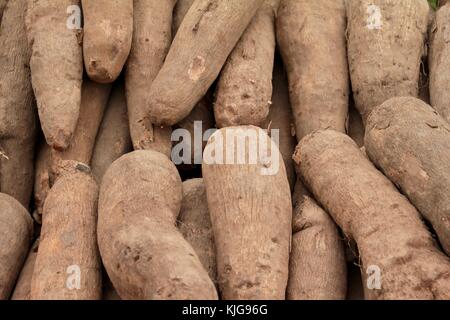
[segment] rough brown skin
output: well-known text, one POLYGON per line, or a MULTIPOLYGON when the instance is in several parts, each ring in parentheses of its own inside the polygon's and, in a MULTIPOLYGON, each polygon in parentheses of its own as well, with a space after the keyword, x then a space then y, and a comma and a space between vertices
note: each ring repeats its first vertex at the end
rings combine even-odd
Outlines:
POLYGON ((9 298, 26 257, 32 240, 33 232, 33 223, 31 217, 27 211, 17 200, 6 194, 0 193, 0 231, 1 235, 0 240, 0 300, 5 300, 9 298))
POLYGON ((297 139, 300 141, 304 136, 315 130, 329 128, 345 132, 348 107, 349 87, 349 82, 345 35, 346 29, 346 16, 344 0, 331 1, 325 0, 312 1, 308 0, 281 0, 277 21, 277 38, 288 75, 290 96, 295 123, 297 139), (333 58, 329 59, 332 52, 333 58))
POLYGON ((381 273, 381 290, 369 290, 365 285, 365 298, 370 299, 450 299, 450 261, 437 247, 431 235, 420 218, 419 213, 385 176, 375 168, 359 149, 351 138, 341 133, 331 130, 314 132, 301 141, 294 157, 303 180, 314 195, 341 228, 347 237, 355 240, 359 250, 363 277, 367 277, 366 271, 372 266, 378 266, 381 273))
POLYGON ((31 288, 31 300, 93 300, 100 299, 102 294, 101 275, 101 264, 97 245, 96 232, 98 188, 87 165, 74 161, 62 161, 57 179, 47 197, 44 207, 42 226, 39 248, 33 274, 31 288), (80 275, 80 286, 78 290, 67 284, 74 284, 70 281, 76 273, 70 267, 79 267, 80 275))
POLYGON ((76 130, 70 145, 66 150, 61 151, 53 150, 51 164, 53 173, 59 162, 66 160, 74 160, 85 164, 90 165, 91 160, 95 144, 97 134, 109 99, 111 89, 111 85, 107 84, 99 84, 86 79, 83 83, 81 105, 79 119, 76 130))
POLYGON ((34 198, 37 215, 42 215, 44 203, 48 193, 50 189, 50 177, 51 155, 51 149, 48 144, 44 142, 39 146, 38 151, 37 157, 35 163, 34 193, 34 198))
POLYGON ((230 0, 226 1, 216 0, 200 0, 194 2, 183 21, 178 31, 162 68, 152 85, 147 103, 147 117, 141 121, 164 125, 174 125, 187 116, 198 102, 205 94, 218 75, 227 58, 253 17, 263 0, 230 0))
POLYGON ((289 99, 288 84, 285 71, 281 63, 275 65, 273 73, 273 86, 272 105, 268 116, 263 126, 263 128, 270 130, 275 129, 279 129, 279 148, 283 158, 289 182, 292 190, 294 188, 296 177, 294 165, 292 158, 297 142, 295 136, 291 105, 289 99))
POLYGON ((41 0, 37 1, 29 0, 26 20, 28 41, 31 48, 31 58, 30 62, 32 83, 37 103, 41 125, 48 144, 56 149, 64 149, 68 147, 77 124, 79 113, 81 97, 81 89, 83 69, 83 61, 80 35, 81 30, 67 28, 67 22, 73 13, 67 13, 68 6, 81 4, 79 0, 41 0))
POLYGON ((8 1, 9 0, 0 0, 0 25, 1 25, 3 13, 8 1))
POLYGON ((0 118, 0 191, 12 196, 28 208, 32 192, 34 169, 34 147, 36 131, 36 117, 29 65, 30 53, 27 43, 25 22, 26 0, 10 1, 4 12, 2 24, 0 31, 0 70, 0 118))
POLYGON ((178 300, 203 299, 218 299, 214 285, 202 265, 194 250, 182 236, 175 225, 182 201, 182 183, 175 166, 164 154, 151 150, 141 150, 124 155, 112 164, 103 178, 101 187, 99 205, 98 240, 103 263, 115 288, 122 299, 157 300, 173 299, 178 300))
POLYGON ((435 23, 432 28, 431 33, 431 40, 429 57, 430 77, 430 92, 431 104, 446 121, 450 123, 450 73, 449 69, 450 59, 450 4, 446 4, 437 11, 435 23))
POLYGON ((29 252, 21 271, 16 284, 12 295, 10 300, 30 300, 31 294, 31 284, 33 272, 38 250, 39 244, 39 239, 37 239, 32 246, 29 252))
POLYGON ((183 198, 181 206, 180 214, 178 218, 178 227, 183 236, 192 246, 204 267, 208 272, 210 278, 217 283, 216 251, 214 241, 214 236, 212 228, 210 216, 207 204, 206 191, 203 179, 191 179, 183 182, 183 198))
POLYGON ((450 179, 450 124, 437 114, 430 106, 415 98, 392 98, 374 110, 368 120, 365 141, 366 151, 371 160, 378 166, 393 183, 397 185, 421 213, 433 226, 446 253, 450 256, 450 197, 449 193, 450 179))
MULTIPOLYGON (((267 168, 268 163, 261 159, 252 164, 248 160, 243 164, 217 164, 204 160, 202 171, 207 193, 207 200, 212 223, 216 247, 218 275, 218 283, 221 293, 221 298, 226 300, 257 299, 284 299, 288 277, 289 253, 292 217, 291 194, 282 158, 276 145, 261 128, 250 126, 224 128, 218 131, 211 137, 205 150, 205 154, 209 153, 208 148, 219 148, 218 152, 226 152, 231 149, 238 151, 231 139, 225 139, 221 148, 217 138, 220 133, 224 136, 230 133, 238 137, 253 133, 261 134, 262 139, 258 139, 259 144, 279 155, 277 171, 274 175, 263 175, 261 170, 267 168)), ((248 146, 242 149, 246 157, 253 152, 248 146)))
POLYGON ((303 190, 296 193, 297 198, 292 199, 294 203, 293 220, 293 232, 290 257, 289 280, 286 295, 288 300, 342 300, 346 299, 347 283, 347 276, 344 246, 335 223, 331 218, 316 202, 306 190, 300 180, 297 187, 303 190))
POLYGON ((191 7, 195 0, 177 0, 173 12, 173 17, 172 32, 175 36, 179 28, 187 13, 191 7))
POLYGON ((133 28, 133 0, 81 0, 83 8, 84 26, 83 48, 84 62, 87 73, 92 80, 101 83, 111 83, 115 81, 121 72, 130 52, 132 40, 133 28))
POLYGON ((147 109, 146 102, 150 98, 149 94, 151 85, 161 68, 170 46, 172 39, 172 13, 176 0, 136 0, 134 3, 134 28, 131 53, 127 63, 126 78, 126 92, 131 134, 133 145, 135 150, 146 149, 153 149, 163 153, 170 157, 171 145, 171 135, 172 131, 170 127, 163 128, 149 124, 144 124, 141 120, 145 115, 147 109), (145 130, 147 126, 150 130, 145 130))
POLYGON ((275 18, 280 0, 265 0, 230 55, 221 73, 217 87, 216 100, 214 107, 215 118, 218 128, 242 125, 253 125, 260 126, 267 118, 271 102, 272 90, 272 78, 276 40, 275 39, 275 18))
POLYGON ((392 97, 401 96, 418 96, 418 85, 421 61, 425 46, 424 42, 427 30, 429 12, 430 8, 426 0, 411 1, 407 0, 347 0, 348 28, 348 54, 351 79, 356 106, 365 122, 371 111, 377 106, 392 97), (381 17, 382 29, 371 29, 367 26, 374 26, 368 23, 370 17, 377 16, 368 12, 370 5, 379 6, 381 17))
POLYGON ((347 134, 356 142, 359 147, 363 147, 364 145, 364 138, 365 130, 363 122, 360 114, 354 105, 351 104, 349 108, 348 126, 348 130, 347 134))
POLYGON ((98 183, 100 183, 104 174, 108 168, 113 162, 126 153, 132 150, 132 146, 128 122, 127 109, 124 88, 122 83, 118 83, 114 88, 111 94, 110 99, 97 135, 96 141, 91 163, 92 171, 93 175, 98 183))

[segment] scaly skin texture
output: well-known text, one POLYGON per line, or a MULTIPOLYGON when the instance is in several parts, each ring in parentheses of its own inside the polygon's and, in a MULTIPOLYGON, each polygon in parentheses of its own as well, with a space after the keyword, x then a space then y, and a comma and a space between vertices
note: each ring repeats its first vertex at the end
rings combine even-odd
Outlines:
POLYGON ((260 7, 250 24, 231 53, 221 73, 217 88, 216 101, 214 108, 216 123, 219 128, 231 126, 246 125, 253 125, 260 126, 268 116, 272 92, 272 78, 275 48, 275 18, 280 0, 265 0, 264 4, 260 7))
POLYGON ((132 150, 132 146, 128 122, 127 109, 124 88, 122 83, 117 83, 113 89, 105 114, 98 132, 91 162, 92 172, 97 182, 100 183, 104 174, 112 163, 126 153, 132 150))
MULTIPOLYGON (((331 130, 313 132, 301 141, 294 157, 303 180, 319 202, 341 228, 346 236, 356 241, 360 255, 362 273, 365 278, 368 271, 374 270, 373 280, 377 277, 376 271, 380 272, 380 289, 369 290, 365 285, 365 298, 370 299, 450 299, 450 260, 438 248, 415 208, 396 188, 363 154, 351 138, 341 133, 331 130)), ((375 287, 376 281, 370 281, 375 287)), ((366 284, 370 279, 363 279, 366 284)))
POLYGON ((281 0, 277 21, 277 38, 288 75, 290 96, 298 141, 311 132, 320 129, 333 129, 338 131, 345 132, 348 109, 349 83, 345 33, 347 25, 346 21, 345 0, 334 1, 324 0, 281 0))
POLYGON ((373 109, 390 98, 398 96, 418 96, 418 85, 421 61, 425 46, 424 42, 427 30, 429 12, 430 8, 426 0, 411 1, 407 0, 347 0, 348 28, 348 56, 351 79, 356 106, 365 122, 373 109))
POLYGON ((47 143, 55 149, 66 149, 69 145, 78 121, 81 97, 81 89, 83 69, 83 62, 81 40, 81 30, 68 28, 67 23, 71 20, 72 12, 67 13, 68 8, 73 5, 80 5, 80 0, 28 0, 28 7, 26 20, 28 41, 31 48, 31 58, 30 62, 32 83, 38 107, 40 121, 47 143))
POLYGON ((287 290, 287 299, 292 300, 342 300, 346 299, 347 280, 346 264, 344 246, 337 227, 329 215, 321 208, 307 191, 299 179, 294 200, 293 201, 294 206, 293 217, 293 232, 290 257, 289 278, 287 290))
POLYGON ((188 12, 179 29, 162 68, 152 85, 147 103, 147 115, 143 121, 164 125, 174 125, 187 116, 198 102, 205 94, 218 75, 227 58, 253 17, 264 0, 249 0, 245 1, 237 0, 222 1, 218 0, 200 0, 195 2, 188 12))
POLYGON ((25 21, 27 0, 17 0, 8 3, 5 10, 0 31, 0 70, 0 119, 0 191, 12 196, 28 208, 33 187, 34 153, 34 148, 36 128, 36 117, 29 65, 30 53, 27 43, 25 21))
POLYGON ((217 293, 215 287, 191 245, 186 241, 176 227, 176 221, 182 201, 182 183, 175 166, 164 154, 151 150, 140 150, 123 156, 112 164, 103 178, 101 186, 99 205, 98 240, 103 263, 115 288, 122 299, 163 300, 167 299, 184 300, 198 299, 217 300, 217 293))
POLYGON ((131 53, 127 63, 126 78, 126 92, 131 135, 133 144, 135 150, 148 149, 152 149, 164 153, 169 157, 171 152, 171 135, 172 131, 170 127, 163 128, 149 124, 140 121, 145 115, 147 109, 146 103, 150 98, 150 88, 154 79, 155 79, 163 64, 172 40, 172 13, 176 0, 134 0, 134 27, 131 53), (145 130, 147 126, 150 130, 145 130))
POLYGON ((218 283, 221 293, 221 298, 226 300, 255 299, 284 299, 288 277, 289 253, 292 217, 291 194, 282 157, 276 145, 261 128, 250 126, 224 128, 216 132, 210 139, 206 148, 202 170, 207 193, 207 200, 212 223, 216 247, 218 275, 218 283), (245 156, 246 161, 239 164, 228 163, 222 164, 210 162, 207 155, 214 149, 216 154, 232 152, 245 156), (262 149, 263 153, 251 149, 248 142, 245 148, 235 142, 236 138, 250 137, 255 134, 262 149), (263 156, 268 151, 278 155, 278 161, 270 161, 263 156), (273 170, 270 175, 263 173, 270 163, 273 170), (260 155, 252 163, 248 158, 256 153, 260 155), (223 145, 219 138, 221 134, 223 138, 223 145))
POLYGON ((431 33, 431 41, 429 58, 430 78, 430 92, 431 104, 446 121, 450 124, 450 73, 449 69, 450 61, 450 2, 437 11, 435 23, 432 28, 431 33))
POLYGON ((213 232, 207 202, 205 185, 202 179, 192 179, 183 182, 183 198, 181 206, 180 214, 178 218, 178 226, 184 238, 190 243, 197 254, 202 264, 208 273, 213 282, 217 282, 217 276, 216 255, 213 232))
POLYGON ((433 226, 446 253, 450 256, 450 131, 450 125, 428 105, 418 99, 405 97, 390 99, 374 110, 368 120, 366 131, 365 143, 367 154, 374 163, 379 166, 389 179, 397 185, 422 214, 433 226))
POLYGON ((74 160, 85 164, 90 165, 97 134, 109 99, 111 89, 111 85, 107 84, 99 84, 89 80, 84 80, 82 88, 82 95, 80 113, 77 127, 70 145, 67 149, 62 151, 52 150, 52 171, 54 174, 54 168, 58 166, 58 162, 66 160, 74 160))
POLYGON ((31 284, 33 272, 38 250, 39 244, 39 238, 34 243, 29 252, 22 269, 19 276, 12 295, 10 300, 30 300, 31 296, 31 284))
POLYGON ((0 193, 0 231, 1 235, 0 240, 0 300, 7 300, 10 296, 28 252, 29 247, 31 243, 33 234, 33 223, 31 217, 27 211, 17 200, 6 194, 0 193))
POLYGON ((74 161, 63 161, 58 172, 57 180, 50 191, 45 202, 39 248, 32 277, 31 300, 93 300, 100 299, 102 294, 101 277, 101 264, 97 245, 96 232, 98 188, 90 173, 89 167, 84 164, 74 161))
POLYGON ((130 52, 132 40, 133 28, 133 0, 81 0, 83 8, 84 26, 83 48, 84 62, 87 73, 92 80, 101 83, 111 83, 115 81, 121 72, 130 52))

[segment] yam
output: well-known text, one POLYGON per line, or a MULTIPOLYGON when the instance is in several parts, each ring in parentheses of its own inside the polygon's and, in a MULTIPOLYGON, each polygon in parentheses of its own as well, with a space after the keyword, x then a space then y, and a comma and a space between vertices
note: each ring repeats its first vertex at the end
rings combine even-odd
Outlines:
POLYGON ((355 142, 348 136, 332 130, 314 132, 300 142, 294 158, 298 166, 298 171, 309 189, 343 231, 346 236, 356 241, 360 255, 366 299, 450 299, 450 261, 438 248, 415 208, 380 171, 378 171, 359 149, 355 142))
POLYGON ((3 13, 8 1, 9 0, 0 0, 0 25, 1 25, 3 13))
POLYGON ((183 236, 191 245, 197 254, 203 266, 208 272, 210 278, 215 282, 217 281, 217 275, 216 256, 214 240, 210 216, 207 204, 206 191, 203 179, 191 179, 183 182, 183 198, 181 206, 180 214, 178 218, 178 224, 180 231, 183 236))
POLYGON ((281 0, 277 21, 277 34, 278 42, 288 76, 290 97, 295 123, 296 134, 299 142, 305 135, 319 129, 333 129, 338 131, 345 132, 348 109, 349 85, 348 66, 346 48, 346 13, 344 0, 331 1, 327 0, 281 0))
POLYGON ((51 188, 50 183, 51 157, 51 148, 44 142, 39 146, 36 160, 35 164, 34 197, 35 210, 38 215, 42 215, 44 203, 50 189, 51 188))
POLYGON ((83 52, 86 71, 90 78, 94 81, 101 83, 111 83, 115 81, 121 72, 128 57, 131 49, 133 29, 133 0, 81 0, 83 8, 84 22, 83 52))
POLYGON ((170 158, 171 150, 171 135, 172 131, 170 127, 162 128, 148 123, 148 131, 141 120, 145 115, 147 102, 150 97, 150 89, 151 85, 161 68, 170 46, 172 39, 172 13, 176 0, 163 1, 155 0, 134 0, 134 28, 131 53, 127 64, 126 77, 126 92, 131 134, 133 145, 135 150, 146 149, 150 148, 165 154, 170 158))
POLYGON ((262 129, 250 126, 224 128, 216 132, 210 139, 205 150, 202 171, 206 188, 207 200, 216 246, 218 277, 218 283, 221 293, 221 298, 226 300, 257 299, 263 300, 284 299, 287 285, 292 216, 291 194, 285 168, 278 148, 262 129), (226 162, 220 161, 219 155, 232 154, 234 158, 228 158, 226 162), (214 150, 215 154, 213 159, 208 159, 214 150), (251 149, 260 146, 259 152, 251 149), (270 154, 272 158, 266 158, 270 154))
POLYGON ((38 0, 36 1, 27 1, 28 5, 26 20, 28 42, 31 48, 31 58, 30 63, 32 83, 37 103, 40 121, 47 143, 55 149, 66 149, 69 145, 77 125, 80 107, 83 69, 83 60, 81 42, 81 31, 76 24, 72 27, 71 21, 79 19, 77 10, 72 9, 80 6, 80 0, 38 0))
POLYGON ((37 239, 32 246, 29 252, 19 276, 13 293, 10 300, 30 300, 31 296, 31 284, 33 272, 38 250, 39 244, 39 239, 37 239))
POLYGON ((176 124, 188 115, 196 104, 205 94, 218 75, 227 58, 260 6, 264 0, 230 0, 226 1, 216 0, 197 0, 190 8, 179 29, 173 42, 163 66, 152 85, 148 96, 146 117, 141 121, 168 126, 176 124))
POLYGON ((450 124, 450 74, 449 70, 450 58, 450 3, 437 10, 436 19, 431 34, 429 59, 430 77, 430 96, 431 104, 438 113, 450 124))
POLYGON ((450 125, 429 106, 420 100, 410 97, 390 99, 374 110, 369 118, 365 138, 366 151, 371 160, 375 163, 394 184, 398 186, 414 205, 433 226, 446 253, 450 256, 450 125))
POLYGON ((175 166, 166 156, 153 150, 141 150, 124 155, 112 164, 103 178, 101 186, 99 205, 98 240, 103 263, 115 288, 122 299, 160 299, 189 300, 194 299, 217 300, 217 291, 194 250, 183 237, 176 227, 176 221, 182 201, 182 183, 175 166))
POLYGON ((173 15, 172 32, 175 36, 179 28, 187 13, 195 1, 196 0, 177 0, 174 8, 173 15))
POLYGON ((100 299, 102 294, 101 275, 101 266, 97 244, 96 235, 98 188, 90 173, 90 168, 85 164, 71 160, 61 161, 56 181, 49 193, 45 202, 39 248, 35 263, 31 286, 31 300, 95 300, 100 299))
POLYGON ((425 52, 425 39, 427 31, 429 13, 430 9, 427 0, 419 0, 415 1, 405 0, 347 0, 348 26, 348 56, 351 79, 356 106, 365 122, 373 109, 390 98, 398 96, 418 96, 418 88, 421 60, 425 52))
POLYGON ((293 226, 293 232, 290 257, 289 274, 289 280, 287 290, 287 299, 292 300, 342 300, 346 299, 347 285, 346 263, 343 243, 340 237, 339 232, 334 222, 328 214, 322 209, 305 189, 300 180, 297 187, 303 190, 297 193, 298 198, 294 199, 293 226))
POLYGON ((230 55, 221 73, 217 87, 216 100, 214 107, 215 118, 218 128, 231 126, 248 125, 261 126, 268 116, 272 93, 272 78, 275 48, 275 18, 280 0, 265 0, 230 55))
POLYGON ((97 136, 91 163, 93 175, 98 183, 100 183, 104 174, 111 164, 123 155, 132 150, 132 145, 128 121, 127 108, 123 83, 118 83, 113 90, 99 130, 97 136))
POLYGON ((33 223, 31 217, 27 211, 17 200, 6 194, 0 193, 0 234, 2 235, 0 238, 0 300, 5 300, 9 298, 14 288, 16 281, 27 255, 29 247, 31 244, 33 233, 33 223))

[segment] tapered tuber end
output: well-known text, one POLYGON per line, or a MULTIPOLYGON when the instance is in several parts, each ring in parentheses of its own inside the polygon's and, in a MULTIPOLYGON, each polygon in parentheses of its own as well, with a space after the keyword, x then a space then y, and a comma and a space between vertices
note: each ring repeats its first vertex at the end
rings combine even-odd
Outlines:
POLYGON ((70 144, 72 139, 73 133, 62 129, 57 129, 59 130, 56 130, 55 134, 45 133, 44 129, 44 134, 46 138, 47 144, 51 146, 54 150, 62 151, 68 148, 70 144))
POLYGON ((164 127, 169 126, 173 126, 177 124, 182 120, 188 116, 192 109, 188 109, 184 110, 178 109, 170 104, 162 101, 156 101, 151 97, 148 104, 149 112, 143 119, 139 119, 146 123, 151 123, 160 126, 164 127))

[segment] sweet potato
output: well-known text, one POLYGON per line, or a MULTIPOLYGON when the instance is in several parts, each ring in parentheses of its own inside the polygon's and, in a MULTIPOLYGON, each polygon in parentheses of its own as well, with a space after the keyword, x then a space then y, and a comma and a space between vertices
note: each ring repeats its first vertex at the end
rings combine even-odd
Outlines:
POLYGON ((427 30, 429 10, 430 10, 427 0, 419 0, 415 1, 405 0, 392 1, 388 0, 347 0, 348 26, 348 55, 351 79, 356 106, 365 122, 371 111, 377 106, 392 97, 401 96, 418 96, 418 85, 421 61, 425 46, 424 42, 427 30))
POLYGON ((90 168, 85 164, 71 160, 61 161, 56 181, 49 193, 45 202, 39 248, 35 263, 31 286, 31 300, 89 300, 100 299, 102 294, 101 275, 101 265, 97 246, 96 231, 98 188, 90 173, 90 168))
POLYGON ((122 83, 118 83, 114 88, 109 101, 105 114, 98 132, 91 162, 92 172, 97 182, 100 183, 104 174, 108 168, 113 162, 126 153, 132 150, 132 146, 128 122, 127 109, 124 88, 122 83))
POLYGON ((9 298, 26 257, 30 245, 32 240, 33 232, 33 223, 31 217, 27 211, 17 200, 6 194, 0 193, 0 231, 1 235, 0 240, 0 300, 5 300, 9 298))
POLYGON ((214 286, 194 250, 182 236, 175 225, 182 201, 182 183, 175 166, 166 156, 153 150, 140 150, 123 156, 114 162, 107 171, 102 181, 99 204, 98 239, 103 263, 115 288, 122 299, 217 299, 217 294, 214 286))
POLYGON ((431 104, 446 121, 450 123, 450 74, 449 70, 450 58, 450 4, 447 4, 437 11, 435 23, 431 32, 431 39, 429 59, 430 77, 430 94, 431 104))
POLYGON ((4 13, 0 35, 0 88, 0 191, 10 195, 20 202, 24 207, 28 208, 33 187, 34 153, 34 147, 36 131, 36 119, 29 65, 30 53, 27 42, 25 22, 25 15, 27 4, 26 0, 9 1, 4 13))
POLYGON ((262 128, 267 128, 270 135, 270 130, 278 130, 279 137, 279 149, 282 155, 291 189, 294 188, 296 177, 294 165, 292 158, 297 142, 293 130, 294 126, 291 107, 289 99, 288 84, 285 71, 281 63, 276 64, 273 73, 273 86, 272 105, 268 116, 262 128))
POLYGON ((202 171, 206 188, 207 198, 215 240, 217 257, 218 281, 222 299, 284 299, 287 285, 292 216, 291 194, 283 161, 277 146, 262 129, 251 126, 222 128, 211 137, 205 150, 202 171), (219 154, 230 153, 246 161, 229 161, 222 163, 208 160, 209 154, 215 149, 215 161, 219 154), (261 147, 257 161, 251 161, 255 150, 250 150, 252 145, 261 147), (272 161, 264 157, 269 153, 276 156, 277 161, 272 161), (270 174, 262 174, 270 167, 270 174))
POLYGON ((147 102, 150 98, 149 94, 151 85, 161 68, 170 46, 172 39, 171 29, 172 27, 172 13, 176 0, 170 0, 161 1, 157 0, 136 0, 134 3, 134 28, 131 53, 127 64, 126 77, 126 92, 131 135, 133 144, 135 150, 150 148, 163 153, 169 157, 171 153, 171 135, 172 131, 170 127, 163 128, 149 124, 145 124, 141 120, 145 115, 147 102))
POLYGON ((130 52, 132 40, 133 26, 133 0, 81 0, 83 8, 84 22, 83 53, 85 66, 87 73, 92 80, 101 83, 110 83, 115 81, 121 72, 130 52))
POLYGON ((31 48, 31 58, 30 63, 32 82, 38 108, 40 121, 47 143, 55 149, 64 149, 68 147, 77 124, 80 108, 83 65, 82 49, 80 39, 81 29, 69 28, 68 21, 73 13, 68 10, 72 6, 80 6, 80 0, 40 0, 36 1, 27 1, 28 5, 26 21, 28 38, 31 48))
POLYGON ((349 87, 349 82, 345 35, 346 29, 346 13, 344 0, 331 1, 327 0, 282 0, 278 11, 277 28, 277 36, 280 49, 288 74, 291 101, 295 123, 297 139, 300 141, 304 136, 315 130, 329 128, 345 132, 348 107, 349 87))
POLYGON ((216 254, 215 250, 214 237, 212 229, 210 216, 207 204, 206 191, 204 184, 203 179, 191 179, 183 182, 183 198, 181 206, 180 214, 178 218, 178 224, 180 231, 185 239, 190 243, 197 254, 202 264, 207 271, 211 279, 216 283, 217 277, 216 254))
POLYGON ((386 177, 373 166, 350 137, 332 130, 313 132, 301 141, 294 157, 303 180, 314 195, 341 228, 346 236, 356 241, 360 255, 365 286, 365 298, 370 299, 450 299, 450 261, 436 246, 431 235, 422 221, 417 211, 386 177))
POLYGON ((38 250, 39 244, 39 238, 34 243, 29 252, 22 269, 19 276, 12 295, 10 300, 30 300, 31 294, 31 284, 33 272, 38 250))
POLYGON ((320 207, 306 190, 300 180, 296 187, 302 189, 296 193, 297 198, 293 200, 294 204, 293 221, 293 232, 290 257, 289 280, 287 290, 287 299, 292 300, 342 300, 346 299, 347 284, 346 263, 343 244, 336 225, 329 215, 320 207))
POLYGON ((218 75, 228 56, 250 22, 263 0, 230 0, 226 1, 216 0, 197 0, 190 8, 178 31, 162 68, 152 85, 149 94, 150 98, 147 103, 147 115, 143 121, 160 125, 174 125, 187 116, 196 104, 205 94, 218 75))
POLYGON ((278 9, 279 0, 265 0, 230 55, 221 73, 217 87, 216 100, 214 107, 215 118, 218 128, 231 126, 246 125, 253 125, 260 126, 268 116, 272 91, 272 75, 274 62, 275 44, 275 16, 278 9))
POLYGON ((450 180, 450 171, 446 169, 450 163, 450 125, 429 106, 420 100, 413 98, 404 97, 390 99, 374 110, 368 120, 365 140, 366 150, 369 157, 403 192, 428 221, 432 224, 446 253, 450 255, 450 196, 449 192, 450 180))
POLYGON ((48 144, 44 142, 39 146, 36 160, 35 164, 34 197, 36 212, 38 215, 42 215, 44 203, 48 193, 50 189, 50 180, 51 158, 51 149, 48 144))
POLYGON ((51 164, 53 173, 59 162, 66 160, 72 160, 90 165, 97 134, 100 126, 109 97, 111 89, 111 85, 107 84, 99 84, 88 80, 84 80, 82 88, 82 94, 81 105, 78 124, 70 145, 67 149, 62 151, 52 150, 52 159, 51 164))

